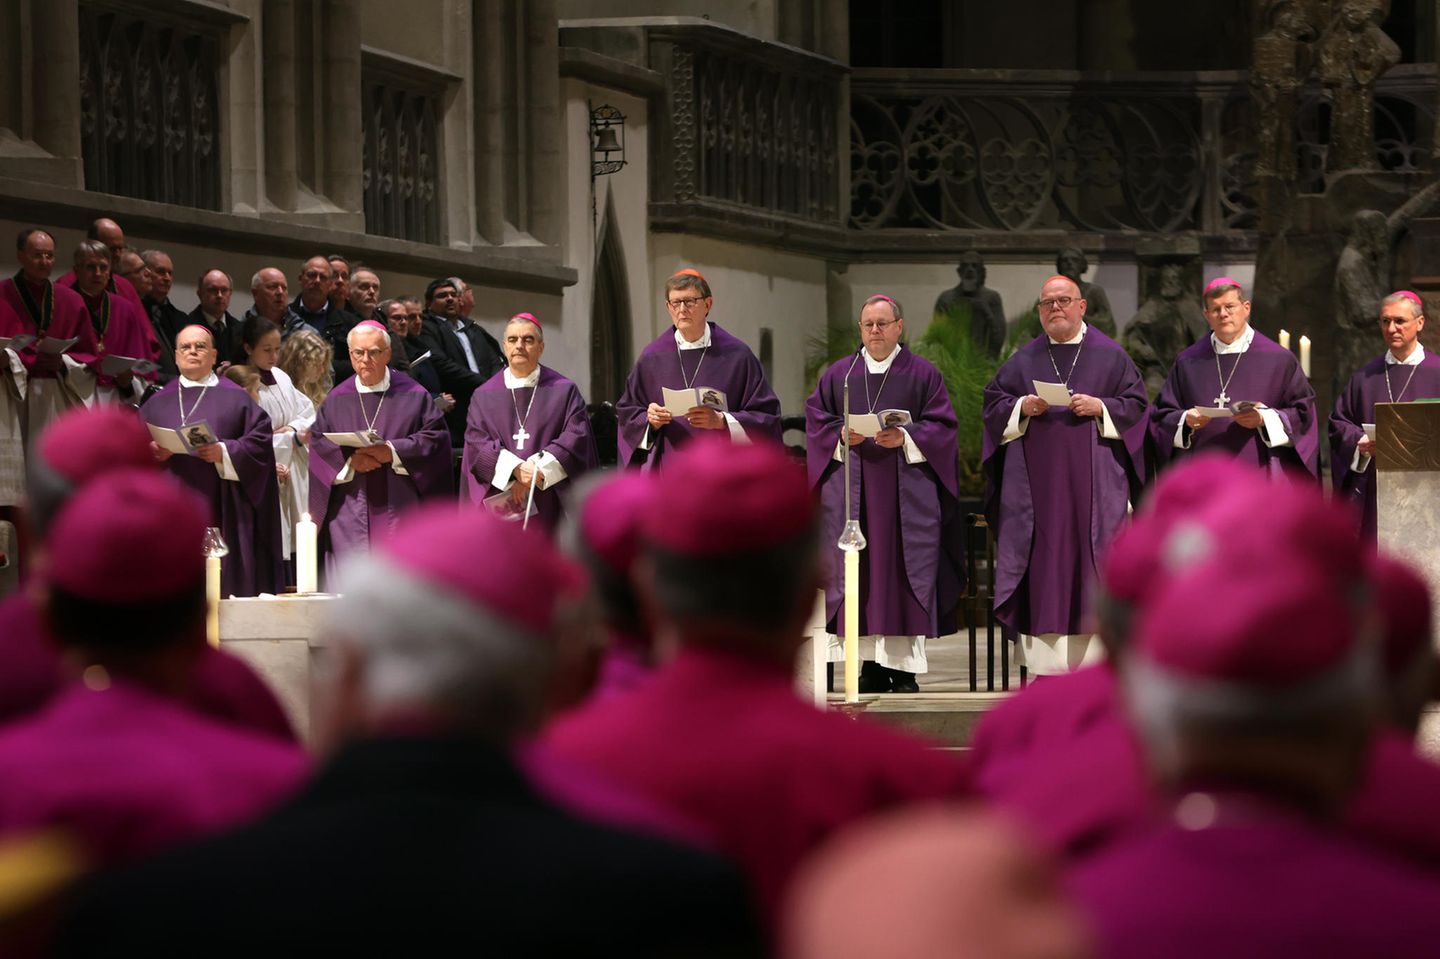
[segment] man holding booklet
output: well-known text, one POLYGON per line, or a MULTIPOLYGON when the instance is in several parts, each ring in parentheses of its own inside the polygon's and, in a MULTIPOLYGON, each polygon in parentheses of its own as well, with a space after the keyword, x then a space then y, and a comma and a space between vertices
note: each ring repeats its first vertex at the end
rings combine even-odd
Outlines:
POLYGON ((1056 275, 1043 284, 1037 308, 1044 332, 1007 359, 985 390, 983 459, 987 478, 986 515, 996 540, 995 607, 997 620, 1016 634, 1016 659, 1036 675, 1054 675, 1071 671, 1101 657, 1088 612, 1088 585, 1096 573, 1096 558, 1121 526, 1143 480, 1147 395, 1140 373, 1123 348, 1084 320, 1087 304, 1074 280, 1056 275))
POLYGON ((279 591, 285 583, 277 479, 270 418, 241 387, 214 372, 217 355, 211 330, 195 323, 179 331, 174 354, 179 376, 150 397, 139 411, 150 428, 155 455, 176 477, 196 491, 210 506, 210 525, 220 528, 230 552, 222 560, 222 595, 248 596, 279 591))
POLYGON ((1426 352, 1418 337, 1425 324, 1422 301, 1417 293, 1402 289, 1383 298, 1379 313, 1379 329, 1387 351, 1358 370, 1338 398, 1329 420, 1329 433, 1333 487, 1338 498, 1350 499, 1360 512, 1362 532, 1373 542, 1377 534, 1377 506, 1373 460, 1375 441, 1375 408, 1377 403, 1399 403, 1440 397, 1440 358, 1426 352))
POLYGON ((713 300, 708 282, 697 271, 686 269, 666 281, 666 305, 674 324, 643 350, 629 376, 625 389, 616 407, 618 422, 618 462, 621 467, 643 463, 649 468, 661 468, 665 452, 682 446, 701 431, 725 431, 735 443, 759 437, 780 440, 780 404, 765 378, 762 367, 746 344, 707 319, 713 300))
POLYGON ((1157 450, 1163 460, 1206 449, 1220 450, 1275 474, 1288 471, 1318 477, 1318 444, 1314 392, 1292 353, 1248 325, 1251 306, 1237 281, 1223 276, 1208 283, 1203 294, 1205 316, 1213 334, 1180 352, 1150 414, 1157 450))
POLYGON ((957 420, 942 377, 935 367, 899 344, 904 327, 901 305, 887 295, 874 295, 864 302, 859 322, 863 347, 857 355, 837 361, 825 372, 806 405, 807 461, 810 486, 819 492, 822 509, 821 536, 830 660, 842 661, 844 579, 842 558, 836 545, 847 519, 844 459, 847 446, 853 459, 850 474, 852 510, 868 543, 861 554, 860 597, 861 692, 918 692, 916 674, 928 671, 925 640, 954 630, 953 614, 963 588, 962 536, 957 498, 957 420), (849 407, 844 406, 847 381, 849 385, 849 407))
POLYGON ((401 512, 429 496, 453 494, 450 436, 444 418, 426 388, 402 372, 388 368, 391 357, 390 334, 380 322, 366 319, 351 329, 347 337, 349 360, 356 374, 333 388, 320 406, 310 436, 310 514, 319 527, 319 548, 333 559, 350 551, 368 551, 373 540, 389 533, 401 512))

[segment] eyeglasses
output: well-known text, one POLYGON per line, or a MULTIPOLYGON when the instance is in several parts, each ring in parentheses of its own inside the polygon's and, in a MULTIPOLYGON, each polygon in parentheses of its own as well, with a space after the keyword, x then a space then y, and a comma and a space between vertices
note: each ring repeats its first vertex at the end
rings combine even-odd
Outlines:
POLYGON ((1067 296, 1053 298, 1041 299, 1038 305, 1042 311, 1049 311, 1057 307, 1062 310, 1067 310, 1076 302, 1076 298, 1067 296))
POLYGON ((702 297, 691 297, 667 301, 667 305, 673 311, 683 311, 693 309, 706 298, 702 297))
POLYGON ((377 360, 386 351, 382 348, 373 348, 368 350, 360 349, 350 349, 349 354, 351 358, 357 360, 364 359, 377 360))
POLYGON ((1242 311, 1244 304, 1241 304, 1235 304, 1213 305, 1207 308, 1205 313, 1216 316, 1229 316, 1242 311))
POLYGON ((887 321, 874 321, 862 322, 859 324, 862 330, 871 331, 882 331, 890 326, 895 325, 900 320, 891 320, 887 321))

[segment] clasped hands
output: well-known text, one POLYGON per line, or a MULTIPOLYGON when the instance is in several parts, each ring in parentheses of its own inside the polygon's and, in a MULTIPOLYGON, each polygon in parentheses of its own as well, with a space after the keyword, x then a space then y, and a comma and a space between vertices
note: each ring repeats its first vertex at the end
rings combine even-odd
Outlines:
MULTIPOLYGON (((1233 419, 1234 423, 1248 429, 1258 429, 1264 421, 1260 407, 1252 407, 1234 415, 1233 419)), ((1200 429, 1210 423, 1212 418, 1198 413, 1197 408, 1193 407, 1185 413, 1185 424, 1192 429, 1200 429)))
MULTIPOLYGON (((720 429, 726 426, 725 416, 711 407, 697 406, 687 411, 683 416, 691 427, 701 429, 720 429)), ((673 415, 665 406, 651 402, 647 408, 647 423, 655 429, 670 423, 674 419, 673 415)))
MULTIPOLYGON (((1068 408, 1075 416, 1088 417, 1095 417, 1103 415, 1104 405, 1100 399, 1086 394, 1073 393, 1068 408)), ((1050 404, 1034 393, 1021 398, 1021 414, 1030 417, 1041 415, 1050 410, 1050 404)))
POLYGON ((389 446, 384 443, 356 449, 350 459, 350 464, 356 473, 367 473, 375 470, 392 461, 393 455, 389 446))

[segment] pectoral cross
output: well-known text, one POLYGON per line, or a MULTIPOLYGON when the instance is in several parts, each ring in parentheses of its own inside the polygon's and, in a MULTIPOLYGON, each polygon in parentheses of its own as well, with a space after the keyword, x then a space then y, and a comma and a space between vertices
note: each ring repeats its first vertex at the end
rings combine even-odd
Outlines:
POLYGON ((532 434, 527 433, 522 424, 518 429, 516 433, 511 436, 516 444, 518 449, 524 449, 526 442, 532 434))
POLYGON ((1215 407, 1220 408, 1228 407, 1230 402, 1230 398, 1223 389, 1213 401, 1215 407))

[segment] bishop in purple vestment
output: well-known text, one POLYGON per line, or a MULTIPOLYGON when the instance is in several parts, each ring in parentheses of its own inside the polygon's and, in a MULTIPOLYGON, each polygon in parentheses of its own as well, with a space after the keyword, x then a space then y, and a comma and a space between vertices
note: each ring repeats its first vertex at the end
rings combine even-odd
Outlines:
POLYGON ((679 448, 704 430, 726 431, 732 440, 739 442, 754 438, 780 439, 780 406, 757 359, 746 344, 706 319, 714 302, 707 282, 694 270, 685 270, 666 280, 666 303, 675 324, 646 347, 637 360, 616 408, 618 420, 618 462, 622 467, 643 462, 650 468, 660 468, 667 451, 679 448), (717 390, 725 394, 727 410, 697 404, 686 410, 668 410, 663 403, 664 388, 717 390))
POLYGON ((148 423, 180 432, 204 421, 219 442, 197 446, 188 454, 174 454, 156 445, 156 453, 176 477, 201 495, 210 506, 212 524, 219 527, 230 551, 222 560, 222 594, 249 597, 264 592, 278 592, 285 584, 277 481, 270 419, 242 387, 214 374, 216 352, 209 328, 191 324, 177 335, 176 361, 180 376, 156 393, 141 408, 141 415, 148 423))
POLYGON ((483 384, 470 398, 461 471, 469 500, 479 506, 485 498, 508 492, 508 504, 523 512, 534 484, 534 506, 539 523, 552 533, 564 514, 562 499, 569 486, 560 485, 599 465, 585 403, 575 383, 539 363, 544 350, 544 329, 532 315, 524 312, 512 318, 504 331, 502 347, 508 366, 483 384))
MULTIPOLYGON (((838 361, 825 372, 806 405, 808 480, 823 504, 821 542, 825 565, 827 632, 842 635, 844 576, 841 552, 835 546, 846 522, 845 451, 849 448, 852 510, 868 543, 861 555, 860 636, 875 637, 874 661, 886 669, 906 674, 926 673, 925 639, 954 631, 953 613, 963 589, 962 536, 957 498, 957 419, 942 377, 936 367, 899 344, 905 326, 899 305, 881 294, 868 299, 861 312, 862 353, 838 361), (845 383, 849 383, 849 415, 875 415, 878 432, 865 436, 845 424, 845 383)), ((913 691, 914 677, 885 674, 891 685, 877 691, 913 691)), ((833 642, 829 658, 843 660, 843 648, 833 642)), ((871 689, 886 686, 879 676, 868 684, 871 689)))
POLYGON ((351 551, 368 551, 373 539, 388 534, 401 513, 423 499, 453 493, 450 438, 443 417, 427 390, 403 373, 388 369, 391 353, 389 332, 376 321, 363 321, 350 331, 347 341, 356 374, 333 389, 320 406, 311 433, 310 480, 310 514, 320 528, 320 549, 334 558, 351 551), (327 433, 375 434, 357 446, 340 445, 326 437, 327 433))
POLYGON ((1144 475, 1143 454, 1147 398, 1143 379, 1123 348, 1083 320, 1087 305, 1072 280, 1056 276, 1042 286, 1039 309, 1044 332, 1007 359, 985 390, 983 457, 987 479, 986 514, 996 540, 995 603, 997 619, 1018 634, 1017 660, 1038 675, 1064 673, 1098 657, 1098 645, 1091 641, 1087 589, 1096 572, 1098 557, 1127 517, 1127 506, 1137 495, 1144 475), (1053 407, 1037 394, 1036 382, 1056 385, 1071 398, 1065 407, 1053 407))
POLYGON ((1223 276, 1210 282, 1204 293, 1205 314, 1213 335, 1185 349, 1177 358, 1151 412, 1151 428, 1162 461, 1206 449, 1225 451, 1274 475, 1284 471, 1318 477, 1318 443, 1314 392, 1293 354, 1248 325, 1251 306, 1237 282, 1223 276), (1200 410, 1232 408, 1238 403, 1253 403, 1259 406, 1234 412, 1231 416, 1207 415, 1200 410))
POLYGON ((1388 350, 1356 372, 1338 398, 1329 420, 1332 479, 1336 495, 1352 501, 1360 513, 1363 532, 1373 541, 1377 531, 1377 506, 1373 457, 1375 445, 1373 434, 1376 404, 1405 402, 1440 397, 1440 359, 1428 354, 1417 338, 1424 325, 1423 306, 1418 295, 1404 290, 1383 298, 1378 324, 1388 350), (1367 434, 1367 424, 1373 433, 1367 434))

